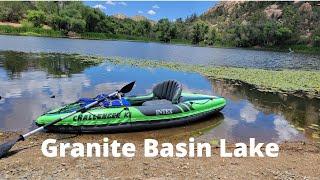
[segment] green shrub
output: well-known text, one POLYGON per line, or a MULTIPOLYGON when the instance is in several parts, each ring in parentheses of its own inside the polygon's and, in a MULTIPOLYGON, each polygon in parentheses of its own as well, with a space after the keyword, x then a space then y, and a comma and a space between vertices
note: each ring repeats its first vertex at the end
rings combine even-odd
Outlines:
POLYGON ((45 13, 43 11, 35 10, 29 10, 27 13, 27 19, 30 23, 31 21, 35 27, 41 27, 41 26, 45 21, 45 13))

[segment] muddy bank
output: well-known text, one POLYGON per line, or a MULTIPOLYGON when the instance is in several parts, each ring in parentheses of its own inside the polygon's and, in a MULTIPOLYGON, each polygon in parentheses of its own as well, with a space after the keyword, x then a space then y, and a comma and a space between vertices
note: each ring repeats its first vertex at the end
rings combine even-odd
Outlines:
MULTIPOLYGON (((320 176, 319 168, 320 154, 319 144, 308 142, 288 142, 280 144, 280 156, 277 158, 223 158, 219 157, 219 148, 213 148, 213 156, 209 158, 147 158, 143 156, 143 140, 146 138, 154 138, 161 142, 166 142, 175 143, 184 141, 186 137, 178 135, 172 136, 158 136, 158 131, 150 131, 149 133, 141 132, 126 134, 98 135, 76 135, 41 133, 32 137, 24 142, 17 144, 10 156, 0 159, 1 170, 0 173, 0 178, 36 178, 63 179, 67 178, 94 179, 110 178, 115 179, 127 179, 164 178, 183 178, 220 179, 250 179, 257 178, 264 179, 269 178, 286 179, 301 178, 315 179, 320 176), (73 158, 69 157, 63 158, 48 158, 42 155, 40 148, 42 141, 48 138, 55 138, 60 142, 67 143, 82 142, 80 143, 95 142, 102 143, 102 138, 107 136, 111 140, 117 140, 120 142, 133 142, 136 146, 137 151, 135 158, 73 158)), ((1 142, 10 137, 14 137, 15 133, 1 133, 0 138, 1 142)))

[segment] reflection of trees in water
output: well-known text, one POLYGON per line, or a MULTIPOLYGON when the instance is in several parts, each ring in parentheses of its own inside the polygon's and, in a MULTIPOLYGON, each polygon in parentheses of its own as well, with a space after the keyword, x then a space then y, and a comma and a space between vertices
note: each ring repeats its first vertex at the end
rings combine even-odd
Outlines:
POLYGON ((233 82, 226 80, 211 80, 215 93, 230 99, 234 101, 238 101, 242 99, 245 99, 249 101, 259 110, 265 113, 271 113, 280 114, 295 125, 301 127, 306 127, 312 124, 320 124, 320 111, 319 113, 320 105, 320 100, 315 98, 314 99, 310 99, 302 97, 299 97, 287 94, 264 92, 259 91, 252 86, 242 83, 233 82))
POLYGON ((66 76, 70 77, 72 74, 81 73, 84 69, 97 64, 94 60, 92 61, 83 61, 78 57, 73 55, 57 54, 41 54, 27 53, 8 51, 0 52, 0 63, 6 71, 10 79, 17 78, 21 77, 21 72, 25 71, 36 70, 42 70, 53 76, 58 77, 66 76))
POLYGON ((28 62, 25 58, 25 56, 22 56, 20 52, 16 54, 12 52, 1 52, 0 60, 3 67, 7 72, 9 79, 18 78, 22 75, 20 73, 28 69, 28 62))

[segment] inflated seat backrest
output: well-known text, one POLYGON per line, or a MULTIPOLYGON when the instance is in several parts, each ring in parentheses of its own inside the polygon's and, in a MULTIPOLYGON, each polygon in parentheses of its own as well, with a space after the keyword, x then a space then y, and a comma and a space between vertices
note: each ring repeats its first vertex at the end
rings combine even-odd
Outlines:
POLYGON ((173 80, 169 80, 158 84, 153 88, 153 95, 159 99, 166 99, 170 101, 175 104, 178 103, 179 99, 181 95, 182 89, 182 85, 177 81, 173 80))

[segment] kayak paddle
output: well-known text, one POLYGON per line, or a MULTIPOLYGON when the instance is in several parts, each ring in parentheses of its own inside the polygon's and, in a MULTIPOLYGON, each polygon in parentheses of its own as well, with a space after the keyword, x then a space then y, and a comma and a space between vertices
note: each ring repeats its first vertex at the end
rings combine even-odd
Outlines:
POLYGON ((75 114, 80 112, 83 113, 87 111, 88 109, 97 104, 104 101, 106 98, 121 94, 123 94, 127 93, 131 91, 135 83, 135 81, 132 82, 124 86, 121 90, 114 92, 95 101, 89 104, 78 110, 74 111, 51 122, 45 125, 31 131, 23 135, 19 135, 19 137, 15 139, 10 140, 0 145, 0 158, 4 157, 17 142, 22 141, 23 141, 28 137, 33 134, 43 130, 47 127, 55 124, 75 114))

